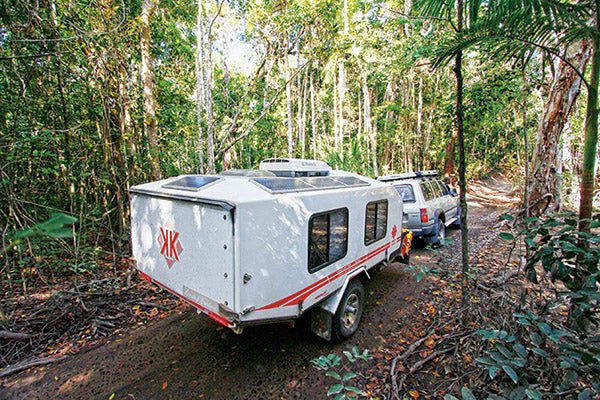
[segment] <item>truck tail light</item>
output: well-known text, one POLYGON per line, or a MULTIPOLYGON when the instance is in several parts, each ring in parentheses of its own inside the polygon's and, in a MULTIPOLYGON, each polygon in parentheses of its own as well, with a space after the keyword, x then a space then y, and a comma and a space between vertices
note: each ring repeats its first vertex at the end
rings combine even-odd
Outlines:
POLYGON ((427 223, 429 220, 426 208, 421 208, 420 211, 420 218, 422 223, 427 223))

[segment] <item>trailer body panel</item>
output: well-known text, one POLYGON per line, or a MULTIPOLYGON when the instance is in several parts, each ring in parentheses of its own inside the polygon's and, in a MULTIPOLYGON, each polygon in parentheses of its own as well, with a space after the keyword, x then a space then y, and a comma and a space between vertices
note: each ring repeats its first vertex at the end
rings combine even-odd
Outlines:
POLYGON ((137 268, 158 284, 211 311, 219 312, 219 304, 235 309, 234 284, 235 280, 234 265, 233 224, 230 212, 221 207, 176 199, 156 197, 149 194, 131 194, 132 226, 132 249, 134 258, 137 262, 137 268))
POLYGON ((351 274, 369 269, 387 259, 388 255, 398 250, 401 244, 402 207, 388 207, 386 231, 384 237, 366 246, 364 237, 367 203, 385 200, 396 204, 399 198, 393 188, 377 186, 366 188, 359 188, 276 196, 274 200, 239 205, 236 210, 238 220, 246 222, 239 225, 239 266, 241 275, 248 274, 252 279, 241 286, 239 300, 242 309, 253 310, 239 317, 242 322, 254 319, 275 317, 280 318, 294 318, 330 296, 343 287, 346 277, 351 274), (313 273, 308 270, 309 221, 312 215, 343 208, 348 209, 348 226, 347 251, 344 257, 313 273))

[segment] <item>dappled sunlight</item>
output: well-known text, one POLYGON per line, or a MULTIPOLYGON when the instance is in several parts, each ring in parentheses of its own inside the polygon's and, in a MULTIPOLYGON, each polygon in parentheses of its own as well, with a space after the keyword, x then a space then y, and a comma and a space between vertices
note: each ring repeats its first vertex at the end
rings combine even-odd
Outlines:
POLYGON ((29 374, 25 374, 14 381, 9 383, 7 386, 13 389, 17 390, 22 389, 39 382, 46 378, 46 373, 47 375, 46 369, 40 368, 36 370, 31 369, 29 374))
POLYGON ((94 372, 92 369, 89 369, 84 371, 70 377, 63 383, 59 386, 58 391, 63 395, 67 395, 79 386, 79 387, 87 385, 89 381, 93 378, 94 372))

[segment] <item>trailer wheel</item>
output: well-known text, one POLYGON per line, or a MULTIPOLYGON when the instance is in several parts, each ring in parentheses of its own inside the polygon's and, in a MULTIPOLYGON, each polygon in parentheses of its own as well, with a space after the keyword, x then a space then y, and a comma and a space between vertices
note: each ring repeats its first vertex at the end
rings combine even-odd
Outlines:
POLYGON ((349 282, 343 297, 333 319, 333 338, 338 341, 342 341, 350 337, 357 331, 362 315, 364 303, 364 288, 359 279, 354 279, 349 282))

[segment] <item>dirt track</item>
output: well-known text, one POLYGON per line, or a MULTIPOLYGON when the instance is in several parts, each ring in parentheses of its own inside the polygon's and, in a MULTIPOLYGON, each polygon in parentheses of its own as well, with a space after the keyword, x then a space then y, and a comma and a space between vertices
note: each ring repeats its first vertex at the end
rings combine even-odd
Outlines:
MULTIPOLYGON (((323 354, 340 353, 354 346, 372 349, 386 345, 386 340, 399 324, 411 323, 411 314, 421 311, 413 309, 410 299, 420 295, 425 285, 418 283, 402 264, 393 264, 374 276, 365 286, 367 300, 362 322, 357 334, 344 343, 334 345, 320 340, 304 330, 284 325, 275 325, 247 328, 242 335, 237 335, 198 315, 191 309, 113 337, 94 348, 51 366, 32 369, 8 379, 0 389, 0 399, 88 399, 93 398, 108 399, 111 394, 116 393, 115 399, 127 398, 136 399, 165 398, 169 399, 208 398, 246 399, 251 398, 324 398, 327 386, 322 375, 311 367, 309 360, 323 354)), ((510 187, 504 181, 491 181, 489 185, 474 187, 469 210, 470 240, 476 240, 480 233, 498 222, 497 216, 511 201, 504 196, 510 187)), ((412 254, 412 264, 440 268, 459 261, 459 231, 450 230, 448 236, 452 243, 438 253, 425 249, 415 249, 412 254)))

